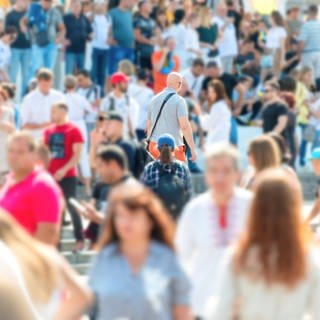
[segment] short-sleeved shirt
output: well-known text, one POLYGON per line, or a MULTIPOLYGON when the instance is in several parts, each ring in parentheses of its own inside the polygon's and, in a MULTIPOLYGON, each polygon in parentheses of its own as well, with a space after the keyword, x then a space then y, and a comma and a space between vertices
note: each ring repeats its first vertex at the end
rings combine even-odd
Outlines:
POLYGON ((62 193, 59 187, 52 177, 48 173, 41 169, 36 169, 32 172, 22 182, 14 183, 12 175, 9 175, 4 185, 0 191, 0 207, 13 216, 22 227, 32 235, 36 232, 38 223, 59 223, 60 215, 62 208, 62 193))
POLYGON ((112 30, 113 38, 117 41, 117 45, 121 47, 128 48, 133 48, 134 46, 133 18, 130 10, 123 11, 118 8, 113 8, 115 9, 110 10, 109 14, 112 20, 112 30))
MULTIPOLYGON (((173 94, 167 102, 164 107, 160 117, 153 134, 150 138, 151 141, 157 142, 158 138, 163 134, 171 134, 174 138, 177 146, 183 145, 183 139, 182 134, 179 123, 179 119, 182 117, 188 117, 188 111, 187 106, 185 101, 182 97, 177 94, 173 94)), ((148 114, 148 119, 151 123, 151 129, 154 124, 163 102, 166 97, 170 94, 175 92, 172 88, 167 88, 153 98, 149 105, 148 114)))
POLYGON ((279 102, 276 102, 265 107, 262 113, 263 127, 263 132, 266 133, 273 131, 276 126, 277 126, 279 117, 284 115, 288 115, 288 108, 283 104, 279 102))
MULTIPOLYGON (((134 19, 133 23, 134 29, 138 29, 145 38, 150 39, 152 38, 154 34, 154 30, 156 25, 154 20, 150 18, 146 18, 144 17, 140 14, 138 14, 134 19)), ((136 40, 136 47, 137 51, 139 51, 140 55, 144 57, 145 56, 149 57, 152 53, 154 48, 152 45, 137 42, 136 40)))
MULTIPOLYGON (((70 161, 73 156, 73 145, 75 144, 84 143, 84 139, 83 135, 78 127, 71 123, 67 123, 63 125, 53 125, 47 128, 44 132, 44 138, 45 144, 49 147, 51 154, 51 159, 48 170, 51 174, 55 174, 57 171, 63 167, 70 161)), ((77 174, 75 166, 66 173, 65 177, 75 177, 77 174)))
POLYGON ((320 51, 320 21, 315 20, 311 20, 304 23, 301 29, 301 34, 300 32, 299 40, 304 42, 304 44, 303 53, 320 51))
POLYGON ((92 33, 92 28, 90 23, 88 19, 85 15, 81 14, 79 18, 74 15, 70 13, 64 16, 64 22, 66 30, 66 39, 72 43, 66 47, 66 52, 77 53, 85 53, 86 42, 88 39, 90 33, 92 33))
POLYGON ((89 285, 95 293, 97 297, 97 314, 95 319, 100 320, 129 319, 134 320, 150 319, 155 320, 167 320, 172 319, 172 310, 174 306, 189 306, 189 295, 190 289, 189 282, 182 270, 172 250, 157 242, 151 242, 147 259, 138 274, 133 275, 128 263, 116 244, 111 244, 104 248, 96 257, 89 277, 89 285))

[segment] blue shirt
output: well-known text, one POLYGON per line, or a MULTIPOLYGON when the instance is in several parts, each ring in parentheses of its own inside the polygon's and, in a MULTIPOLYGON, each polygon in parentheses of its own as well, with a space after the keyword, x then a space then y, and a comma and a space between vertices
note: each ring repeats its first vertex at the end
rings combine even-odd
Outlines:
POLYGON ((150 252, 144 265, 138 274, 133 274, 127 261, 118 249, 116 244, 107 245, 96 257, 89 276, 89 285, 95 293, 97 297, 96 316, 95 320, 112 320, 120 318, 134 320, 172 320, 172 306, 184 305, 189 306, 189 297, 190 287, 189 282, 178 263, 173 251, 160 243, 152 241, 150 247, 150 252))
POLYGON ((300 35, 299 40, 304 42, 304 47, 303 52, 305 53, 309 52, 320 51, 320 21, 315 20, 311 20, 304 23, 302 27, 300 35))

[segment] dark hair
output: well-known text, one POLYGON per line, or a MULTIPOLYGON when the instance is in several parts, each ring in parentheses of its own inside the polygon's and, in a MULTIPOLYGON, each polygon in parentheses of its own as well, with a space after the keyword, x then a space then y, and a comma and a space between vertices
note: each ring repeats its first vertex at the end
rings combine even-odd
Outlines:
POLYGON ((273 90, 278 91, 280 91, 280 87, 278 83, 279 82, 272 81, 270 81, 265 84, 266 85, 270 86, 273 90))
POLYGON ((114 145, 109 145, 111 146, 105 146, 99 147, 97 154, 97 157, 101 159, 103 161, 107 163, 111 161, 115 161, 121 169, 126 170, 128 170, 128 162, 127 157, 124 151, 118 146, 114 145))
POLYGON ((159 148, 160 154, 160 162, 163 164, 167 164, 172 162, 172 150, 168 145, 164 145, 159 148))
POLYGON ((210 81, 208 85, 208 89, 210 86, 215 92, 217 96, 216 101, 224 100, 228 100, 224 84, 219 80, 215 79, 211 81, 210 81))
POLYGON ((203 59, 201 58, 195 58, 192 63, 192 66, 195 67, 199 66, 201 67, 205 67, 205 64, 203 59))
POLYGON ((215 61, 209 61, 206 66, 207 70, 209 68, 219 68, 219 66, 217 62, 215 61))
POLYGON ((263 82, 264 83, 269 81, 273 79, 275 76, 274 74, 270 72, 271 73, 266 73, 268 74, 264 77, 263 82))
POLYGON ((79 70, 77 73, 77 75, 81 75, 87 78, 90 78, 90 72, 84 69, 83 70, 79 70))
POLYGON ((280 98, 285 102, 289 109, 294 109, 296 105, 296 101, 295 96, 293 93, 289 92, 283 92, 281 93, 280 94, 280 98))
POLYGON ((4 31, 0 34, 0 38, 1 37, 8 35, 14 35, 18 33, 18 31, 16 27, 12 26, 7 26, 9 27, 6 27, 4 31))
POLYGON ((137 73, 137 79, 140 80, 146 80, 148 79, 148 75, 145 69, 138 69, 136 75, 137 73))
POLYGON ((39 81, 43 80, 45 81, 49 81, 53 80, 53 74, 51 70, 50 69, 42 68, 37 72, 37 80, 39 81))
POLYGON ((177 9, 176 11, 175 9, 174 16, 174 24, 178 24, 184 19, 185 15, 185 11, 182 9, 177 9))
POLYGON ((280 12, 278 11, 272 11, 271 16, 273 20, 277 26, 282 26, 283 28, 284 24, 284 20, 280 12))
POLYGON ((279 80, 280 91, 285 91, 294 93, 296 92, 297 84, 296 80, 291 76, 285 76, 279 80))
POLYGON ((68 112, 69 109, 66 103, 62 102, 57 102, 59 103, 55 103, 51 106, 54 107, 56 107, 60 109, 61 110, 65 110, 63 111, 68 112))
POLYGON ((284 140, 283 136, 275 132, 271 132, 267 134, 276 142, 276 143, 279 149, 281 158, 281 163, 285 164, 289 164, 291 159, 291 157, 288 146, 285 139, 284 140))
POLYGON ((15 84, 7 82, 2 82, 4 83, 1 83, 0 87, 4 90, 6 91, 8 98, 13 99, 14 99, 16 91, 16 87, 15 84))

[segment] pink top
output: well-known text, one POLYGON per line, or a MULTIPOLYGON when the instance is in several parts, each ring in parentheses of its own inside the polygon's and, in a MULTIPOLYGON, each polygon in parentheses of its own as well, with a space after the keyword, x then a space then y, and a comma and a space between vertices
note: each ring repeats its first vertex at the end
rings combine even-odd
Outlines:
POLYGON ((30 175, 21 182, 15 183, 11 174, 7 178, 5 183, 2 189, 0 189, 0 208, 4 209, 14 217, 20 225, 32 235, 36 232, 38 223, 50 223, 54 224, 59 222, 63 203, 63 196, 60 188, 51 176, 47 172, 42 169, 35 169, 30 175))

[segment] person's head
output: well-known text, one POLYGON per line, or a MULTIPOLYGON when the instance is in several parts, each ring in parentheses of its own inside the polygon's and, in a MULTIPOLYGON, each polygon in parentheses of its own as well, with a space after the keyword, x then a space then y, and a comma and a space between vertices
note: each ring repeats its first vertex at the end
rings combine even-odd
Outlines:
POLYGON ((221 2, 217 5, 216 10, 217 17, 218 16, 224 18, 226 17, 228 13, 228 9, 227 5, 223 2, 221 2))
POLYGON ((172 72, 168 75, 167 80, 167 87, 170 88, 171 88, 178 92, 181 89, 182 83, 183 78, 181 74, 176 72, 172 72))
POLYGON ((270 18, 270 22, 272 26, 279 26, 283 27, 284 25, 284 20, 280 12, 278 11, 272 11, 270 18))
POLYGON ((125 175, 128 170, 128 162, 127 157, 123 150, 119 146, 113 145, 106 146, 102 145, 98 148, 96 158, 96 168, 97 172, 102 179, 103 182, 112 185, 121 181, 121 180, 125 175))
POLYGON ((65 89, 68 93, 68 91, 72 91, 76 90, 77 86, 77 79, 75 76, 71 75, 68 75, 65 77, 64 84, 65 89))
POLYGON ((82 10, 81 1, 79 0, 72 0, 71 2, 70 9, 71 13, 76 16, 80 16, 82 10))
POLYGON ((121 72, 117 72, 110 77, 110 82, 114 91, 117 91, 121 93, 126 93, 128 89, 128 80, 127 76, 123 73, 121 72))
POLYGON ((252 140, 249 145, 248 152, 248 156, 250 164, 254 167, 256 173, 259 173, 266 169, 271 168, 276 168, 280 166, 281 162, 281 158, 279 149, 276 143, 270 136, 266 135, 262 135, 252 140))
POLYGON ((47 146, 41 143, 39 143, 36 148, 36 163, 44 168, 48 168, 50 161, 50 151, 47 146))
POLYGON ((107 113, 103 111, 99 111, 96 120, 96 129, 100 130, 101 129, 105 134, 105 131, 107 127, 109 122, 109 118, 107 113))
POLYGON ((295 5, 293 6, 287 10, 287 15, 288 19, 293 20, 297 20, 299 16, 300 12, 300 10, 298 6, 295 5))
POLYGON ((264 87, 264 98, 268 103, 268 101, 272 101, 278 98, 280 93, 280 87, 278 83, 276 82, 267 82, 264 87))
POLYGON ((293 178, 280 169, 271 169, 263 172, 257 180, 253 201, 250 210, 246 228, 241 238, 236 247, 233 260, 233 264, 236 274, 241 274, 256 280, 262 280, 268 285, 284 285, 290 289, 299 283, 306 276, 307 264, 306 258, 309 244, 308 231, 302 219, 303 215, 302 210, 303 199, 301 188, 298 183, 293 181, 293 178))
POLYGON ((27 10, 29 3, 29 1, 25 0, 16 0, 15 3, 15 7, 19 10, 23 11, 27 10))
POLYGON ((102 15, 106 14, 107 10, 107 3, 103 0, 95 0, 94 3, 94 8, 93 6, 94 13, 98 15, 102 15))
POLYGON ((124 10, 132 10, 133 7, 135 3, 135 0, 119 0, 119 4, 118 7, 120 7, 124 10))
POLYGON ((127 245, 148 242, 152 240, 159 242, 171 249, 173 248, 174 229, 174 224, 172 220, 158 198, 147 188, 138 184, 126 185, 124 184, 113 189, 109 199, 107 217, 103 225, 100 240, 98 246, 101 249, 110 244, 125 244, 127 245))
POLYGON ((3 82, 0 84, 0 88, 2 88, 6 93, 9 100, 13 100, 15 98, 16 88, 15 84, 8 82, 3 82))
POLYGON ((35 139, 28 133, 24 131, 19 131, 10 136, 8 140, 7 147, 8 150, 7 155, 7 161, 10 169, 13 173, 18 175, 30 172, 34 169, 35 164, 36 160, 36 151, 37 145, 35 139))
POLYGON ((16 28, 12 26, 8 26, 10 27, 6 27, 2 33, 0 35, 1 40, 5 43, 5 44, 10 45, 16 40, 18 33, 16 28))
POLYGON ((296 91, 297 85, 297 81, 291 76, 285 76, 279 80, 280 91, 285 92, 295 93, 296 91))
POLYGON ((185 11, 182 9, 178 9, 174 11, 174 24, 179 24, 183 22, 185 18, 185 11))
POLYGON ((205 65, 203 59, 199 58, 195 58, 192 63, 191 70, 193 75, 197 77, 201 76, 203 74, 205 65))
POLYGON ((174 37, 170 36, 168 37, 164 40, 164 47, 168 48, 169 52, 173 52, 175 50, 176 46, 176 39, 175 41, 174 37))
POLYGON ((86 88, 90 86, 91 86, 92 83, 90 75, 90 72, 86 70, 79 70, 77 74, 77 79, 78 87, 82 88, 86 88))
POLYGON ((165 10, 160 8, 157 12, 156 15, 156 21, 158 25, 162 28, 165 28, 169 26, 168 18, 167 17, 166 12, 165 10))
POLYGON ((281 92, 280 95, 280 97, 285 103, 289 109, 294 109, 296 105, 296 99, 294 94, 290 92, 281 92))
POLYGON ((8 95, 6 91, 2 88, 0 86, 0 106, 1 106, 5 105, 8 99, 8 95))
POLYGON ((283 137, 283 136, 275 132, 271 132, 267 134, 273 139, 276 144, 277 144, 280 155, 281 163, 284 164, 289 164, 291 159, 291 155, 286 141, 283 137))
POLYGON ((36 78, 33 78, 29 81, 28 86, 28 92, 34 91, 37 87, 38 86, 38 82, 36 78))
POLYGON ((59 125, 65 124, 67 122, 68 114, 68 108, 67 104, 63 102, 59 102, 52 105, 51 112, 51 121, 56 124, 59 125))
POLYGON ((304 84, 309 88, 312 86, 313 82, 313 70, 312 68, 308 66, 303 66, 300 72, 299 81, 300 81, 304 84))
POLYGON ((106 137, 109 141, 114 143, 123 137, 123 116, 120 114, 116 112, 113 111, 108 113, 107 118, 107 122, 105 122, 105 133, 106 137))
POLYGON ((53 74, 51 70, 43 68, 38 71, 37 75, 38 89, 39 89, 41 93, 45 94, 45 95, 49 93, 51 88, 52 88, 53 82, 53 74))
POLYGON ((238 80, 238 84, 242 84, 247 90, 250 90, 252 87, 254 82, 252 78, 251 77, 246 75, 241 75, 243 76, 240 76, 238 80))
POLYGON ((200 25, 201 21, 198 13, 197 12, 195 13, 190 14, 190 16, 189 16, 187 21, 189 26, 193 29, 197 29, 200 25))
POLYGON ((158 139, 157 143, 158 149, 160 153, 160 162, 164 164, 171 163, 173 159, 173 155, 175 148, 175 141, 174 137, 170 134, 162 134, 158 139))
POLYGON ((313 149, 309 158, 310 162, 311 161, 313 169, 315 173, 319 178, 320 176, 320 148, 317 148, 313 149))
POLYGON ((241 50, 242 54, 246 54, 251 53, 255 50, 255 45, 254 41, 251 40, 253 39, 245 39, 243 42, 242 47, 241 45, 241 50))
POLYGON ((309 9, 308 10, 308 15, 309 19, 316 19, 318 16, 318 6, 316 5, 310 5, 309 9))
POLYGON ((52 7, 53 1, 54 0, 40 0, 40 5, 42 6, 43 10, 47 11, 48 10, 52 7))
POLYGON ((211 81, 210 81, 208 85, 208 98, 211 103, 216 102, 222 100, 227 100, 227 97, 224 84, 219 80, 215 79, 211 81))
POLYGON ((230 196, 234 189, 238 180, 239 176, 239 159, 238 152, 236 148, 230 145, 220 144, 215 144, 206 151, 205 158, 206 162, 205 177, 206 182, 209 188, 216 194, 220 194, 224 196, 230 196))
POLYGON ((128 77, 130 77, 134 75, 135 73, 135 67, 133 63, 129 60, 125 59, 119 62, 118 71, 122 73, 128 77))
POLYGON ((206 72, 208 77, 215 79, 215 78, 219 78, 221 74, 221 70, 220 67, 216 61, 209 61, 206 66, 206 72))
POLYGON ((145 69, 139 69, 137 72, 137 81, 140 83, 144 83, 145 85, 148 81, 148 75, 145 69))
POLYGON ((140 0, 138 3, 138 8, 141 15, 145 16, 149 16, 151 14, 152 10, 152 6, 150 1, 148 0, 140 0))
POLYGON ((204 28, 209 28, 212 24, 212 13, 209 7, 205 6, 201 6, 198 11, 198 13, 200 21, 200 26, 204 28))

